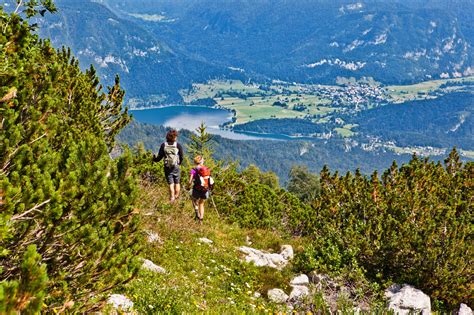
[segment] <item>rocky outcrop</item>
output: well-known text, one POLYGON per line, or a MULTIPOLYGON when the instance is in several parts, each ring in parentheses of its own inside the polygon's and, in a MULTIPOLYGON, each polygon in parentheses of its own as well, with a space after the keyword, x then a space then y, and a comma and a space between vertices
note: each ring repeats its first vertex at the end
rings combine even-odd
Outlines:
POLYGON ((303 285, 294 285, 293 287, 292 285, 292 290, 290 294, 289 300, 292 302, 298 302, 302 301, 305 297, 309 296, 310 292, 308 287, 303 285))
POLYGON ((290 260, 293 259, 294 255, 293 248, 291 245, 282 245, 281 248, 281 253, 280 253, 286 260, 290 260))
POLYGON ((395 314, 403 315, 407 315, 414 312, 420 313, 423 315, 431 315, 431 310, 430 297, 419 290, 409 285, 393 285, 385 291, 385 296, 389 299, 388 304, 388 308, 394 311, 395 314))
POLYGON ((290 285, 294 286, 295 285, 302 285, 306 286, 309 285, 309 279, 307 275, 303 274, 300 275, 296 277, 291 280, 290 285))
POLYGON ((269 300, 275 303, 281 304, 286 303, 289 297, 283 290, 276 288, 275 288, 268 291, 267 294, 269 300))
POLYGON ((265 266, 275 268, 280 270, 284 268, 288 264, 289 260, 293 257, 293 248, 289 245, 283 245, 282 250, 280 254, 273 253, 269 253, 252 248, 245 246, 238 247, 240 251, 246 254, 245 261, 250 263, 251 262, 260 267, 265 266))

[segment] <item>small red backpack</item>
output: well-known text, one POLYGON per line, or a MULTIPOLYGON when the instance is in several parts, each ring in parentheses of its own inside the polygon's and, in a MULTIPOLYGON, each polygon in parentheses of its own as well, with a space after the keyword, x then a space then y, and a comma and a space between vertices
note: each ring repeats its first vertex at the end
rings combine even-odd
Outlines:
POLYGON ((214 181, 212 177, 211 178, 211 173, 210 169, 204 166, 200 166, 202 167, 195 168, 196 174, 194 180, 194 188, 200 191, 205 192, 212 190, 212 189, 214 185, 214 181))

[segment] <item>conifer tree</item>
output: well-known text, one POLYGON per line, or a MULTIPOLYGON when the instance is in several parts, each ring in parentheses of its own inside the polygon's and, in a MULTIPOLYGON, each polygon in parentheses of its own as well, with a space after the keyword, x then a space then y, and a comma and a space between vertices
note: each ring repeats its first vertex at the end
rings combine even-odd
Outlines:
POLYGON ((192 158, 193 156, 199 155, 203 156, 205 160, 210 162, 212 160, 212 156, 213 150, 211 144, 212 137, 206 130, 207 128, 203 121, 196 130, 196 134, 192 134, 191 141, 187 146, 188 151, 192 158))
POLYGON ((320 181, 317 175, 310 173, 306 166, 295 166, 290 170, 289 177, 287 187, 288 191, 294 194, 304 202, 310 202, 314 201, 320 192, 320 181))
MULTIPOLYGON (((71 312, 87 312, 96 309, 106 297, 105 293, 116 286, 129 280, 137 270, 138 263, 135 257, 139 249, 137 229, 138 223, 133 204, 136 197, 136 185, 130 169, 131 157, 127 153, 113 161, 109 156, 115 134, 129 121, 128 112, 121 110, 123 95, 118 78, 107 94, 103 92, 93 68, 83 73, 68 49, 56 50, 31 32, 31 26, 16 13, 8 14, 0 10, 0 53, 1 57, 0 72, 0 188, 5 196, 0 218, 0 306, 7 312, 37 312, 40 308, 47 313, 57 312, 69 307, 71 312)), ((27 16, 53 9, 51 1, 42 0, 37 7, 38 1, 18 2, 17 13, 24 9, 27 16)))

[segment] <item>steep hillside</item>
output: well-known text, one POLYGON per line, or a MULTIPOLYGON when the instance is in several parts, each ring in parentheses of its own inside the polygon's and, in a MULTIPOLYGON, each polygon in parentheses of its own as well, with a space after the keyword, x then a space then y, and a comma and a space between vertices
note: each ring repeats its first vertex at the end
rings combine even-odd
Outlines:
POLYGON ((232 1, 221 2, 209 1, 153 1, 149 0, 91 1, 57 0, 59 13, 39 21, 41 36, 50 38, 56 47, 68 45, 85 65, 94 64, 103 78, 111 78, 116 72, 121 75, 129 96, 166 103, 181 100, 177 90, 188 87, 193 82, 202 82, 217 78, 250 78, 261 82, 274 79, 301 82, 334 83, 338 76, 357 77, 370 76, 383 83, 408 83, 430 79, 465 76, 474 74, 473 54, 473 31, 469 26, 472 18, 468 13, 474 9, 471 1, 457 1, 449 6, 442 2, 415 2, 411 3, 383 1, 300 1, 296 3, 281 0, 252 2, 232 1))
POLYGON ((61 0, 56 2, 58 9, 58 13, 51 15, 47 15, 46 19, 38 19, 39 32, 42 37, 49 38, 55 47, 68 46, 79 59, 83 68, 91 64, 95 66, 104 82, 111 80, 117 73, 121 77, 123 86, 126 88, 128 97, 150 98, 156 101, 172 102, 180 100, 179 89, 190 87, 191 82, 202 81, 221 76, 232 76, 233 72, 215 66, 208 62, 187 57, 167 45, 166 41, 159 38, 138 23, 121 18, 107 8, 104 4, 92 1, 61 0))
POLYGON ((471 18, 467 12, 474 9, 471 1, 456 1, 450 5, 445 2, 417 2, 411 3, 387 1, 250 1, 246 2, 238 1, 217 2, 213 1, 139 1, 122 0, 109 2, 110 6, 125 16, 141 21, 144 27, 156 33, 173 47, 178 47, 189 54, 235 70, 242 71, 257 79, 275 79, 300 82, 334 82, 337 76, 371 76, 384 83, 406 83, 434 78, 453 77, 474 74, 472 32, 469 26, 471 18))

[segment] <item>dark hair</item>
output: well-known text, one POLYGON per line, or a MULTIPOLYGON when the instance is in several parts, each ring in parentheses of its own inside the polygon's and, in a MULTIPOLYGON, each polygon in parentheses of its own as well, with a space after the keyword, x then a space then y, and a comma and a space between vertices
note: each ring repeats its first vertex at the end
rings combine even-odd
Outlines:
POLYGON ((166 140, 169 142, 175 142, 178 136, 178 132, 176 130, 172 129, 173 130, 168 131, 166 135, 166 140))

